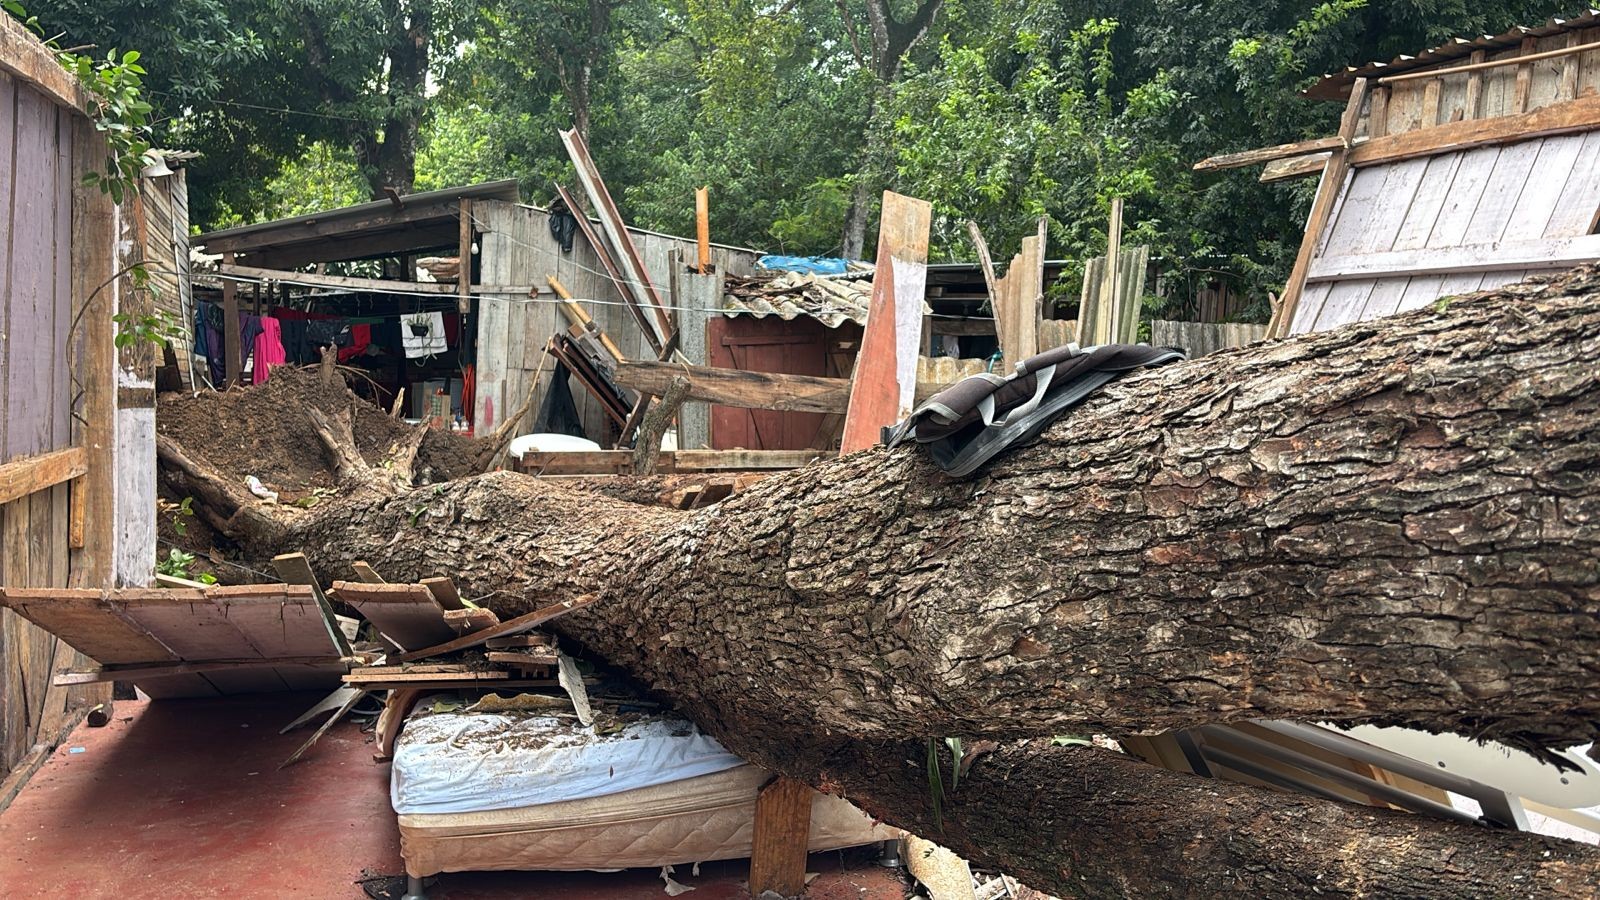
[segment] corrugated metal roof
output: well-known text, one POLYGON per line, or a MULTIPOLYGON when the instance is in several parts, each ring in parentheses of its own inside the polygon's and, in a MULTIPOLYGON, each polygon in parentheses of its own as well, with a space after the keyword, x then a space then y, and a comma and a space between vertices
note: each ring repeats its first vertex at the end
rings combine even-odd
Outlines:
POLYGON ((1489 52, 1517 48, 1525 38, 1541 38, 1583 29, 1600 27, 1600 10, 1590 9, 1581 15, 1570 19, 1553 18, 1542 26, 1532 27, 1519 26, 1499 35, 1486 35, 1471 39, 1458 37, 1438 47, 1423 51, 1414 56, 1402 55, 1388 62, 1373 61, 1361 66, 1352 66, 1341 72, 1327 74, 1303 94, 1310 99, 1341 100, 1348 98, 1350 89, 1356 80, 1363 77, 1378 78, 1438 65, 1466 57, 1479 50, 1489 52))
MULTIPOLYGON (((757 318, 775 316, 787 321, 803 316, 814 318, 830 328, 837 328, 846 320, 865 326, 870 303, 873 273, 869 265, 866 270, 842 276, 823 276, 790 272, 756 275, 748 277, 728 276, 725 284, 722 313, 727 316, 751 315, 757 318)), ((924 301, 923 314, 933 312, 924 301)))
MULTIPOLYGON (((393 200, 383 199, 356 205, 215 231, 196 236, 193 243, 199 244, 216 243, 249 237, 268 236, 272 233, 310 224, 329 224, 347 221, 359 221, 397 208, 393 200)), ((404 195, 400 199, 400 208, 414 208, 463 199, 494 199, 515 202, 520 198, 515 178, 497 181, 404 195)))

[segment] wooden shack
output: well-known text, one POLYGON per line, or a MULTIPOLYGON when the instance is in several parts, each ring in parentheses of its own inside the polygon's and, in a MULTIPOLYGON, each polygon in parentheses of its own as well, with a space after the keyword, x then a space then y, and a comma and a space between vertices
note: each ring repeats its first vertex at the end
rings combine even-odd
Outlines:
MULTIPOLYGON (((80 587, 98 589, 146 583, 154 563, 153 347, 114 348, 115 315, 146 310, 149 296, 118 275, 126 262, 119 248, 132 238, 132 217, 83 177, 106 158, 106 146, 85 114, 87 96, 50 51, 11 16, 0 15, 0 211, 9 239, 0 246, 0 304, 5 346, 0 362, 0 580, 6 587, 80 587)), ((89 707, 109 697, 109 685, 61 687, 51 683, 54 670, 88 663, 77 651, 10 612, 0 609, 0 809, 89 707)))
POLYGON ((1600 258, 1600 18, 1592 10, 1579 17, 1448 44, 1385 63, 1372 63, 1325 77, 1306 94, 1313 99, 1342 100, 1346 105, 1339 134, 1332 137, 1206 161, 1200 169, 1268 161, 1267 178, 1320 173, 1321 183, 1304 240, 1272 329, 1275 335, 1313 331, 1417 308, 1443 297, 1496 287, 1600 258))

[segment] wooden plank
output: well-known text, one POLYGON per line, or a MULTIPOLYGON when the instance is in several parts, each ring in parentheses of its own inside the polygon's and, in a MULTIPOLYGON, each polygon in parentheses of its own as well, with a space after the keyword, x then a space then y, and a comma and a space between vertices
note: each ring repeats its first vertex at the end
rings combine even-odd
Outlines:
POLYGON ((6 504, 88 473, 87 453, 83 447, 73 447, 62 450, 44 453, 0 464, 0 504, 6 504))
POLYGON ((1267 163, 1259 179, 1263 183, 1273 183, 1322 174, 1332 153, 1325 152, 1267 163))
POLYGON ((488 651, 485 656, 490 663, 508 665, 519 668, 541 668, 557 665, 558 661, 557 655, 553 653, 545 653, 541 654, 512 651, 488 651))
POLYGON ((1444 248, 1416 249, 1318 259, 1308 277, 1309 281, 1341 281, 1361 278, 1450 274, 1473 272, 1510 271, 1574 266, 1600 259, 1600 234, 1580 237, 1444 248))
POLYGON ((1466 88, 1466 95, 1464 105, 1464 121, 1479 118, 1482 114, 1484 77, 1481 71, 1471 67, 1485 61, 1486 57, 1485 51, 1477 50, 1471 53, 1469 65, 1461 67, 1469 72, 1466 88))
POLYGON ((1389 102, 1392 91, 1389 87, 1378 87, 1370 91, 1371 98, 1367 120, 1366 137, 1372 137, 1383 136, 1389 132, 1389 102))
POLYGON ((0 16, 0 69, 30 86, 47 97, 56 104, 74 110, 88 109, 89 97, 76 78, 60 65, 52 51, 20 22, 9 15, 0 16))
MULTIPOLYGON (((817 460, 835 457, 831 451, 807 450, 790 451, 742 450, 684 450, 663 452, 657 460, 658 473, 680 473, 749 470, 783 470, 799 468, 817 460)), ((600 475, 631 472, 632 451, 602 450, 598 451, 532 452, 525 454, 519 465, 519 471, 547 475, 600 475)))
POLYGON ((1591 95, 1520 114, 1465 121, 1373 139, 1352 148, 1348 153, 1350 165, 1357 167, 1368 167, 1401 160, 1487 146, 1493 146, 1545 137, 1593 130, 1600 126, 1600 95, 1591 95))
POLYGON ((916 367, 921 336, 932 204, 885 190, 880 221, 877 262, 865 333, 852 376, 852 390, 841 445, 841 453, 855 452, 877 444, 881 429, 905 418, 914 407, 916 367))
POLYGON ((472 253, 474 229, 472 211, 474 201, 470 198, 463 198, 459 201, 458 222, 458 268, 456 289, 458 312, 464 315, 471 313, 472 289, 472 253))
POLYGON ((54 442, 54 407, 67 399, 52 396, 53 346, 64 338, 56 335, 53 324, 55 266, 53 258, 56 144, 58 107, 36 91, 21 87, 16 91, 13 142, 12 219, 6 241, 9 246, 9 308, 5 347, 7 377, 0 460, 58 449, 54 442))
POLYGON ((107 604, 98 590, 31 589, 8 587, 0 591, 0 604, 8 607, 24 618, 60 638, 101 664, 145 663, 159 661, 180 661, 176 656, 141 627, 121 616, 107 604))
POLYGON ((377 584, 336 581, 331 592, 332 596, 356 609, 383 634, 403 649, 423 647, 450 640, 456 633, 444 619, 444 611, 427 588, 417 584, 377 584))
POLYGON ((114 207, 108 195, 83 179, 105 158, 105 142, 87 119, 74 119, 72 136, 73 150, 72 227, 70 268, 73 321, 81 322, 81 339, 69 342, 72 369, 82 386, 81 418, 72 418, 73 443, 86 449, 88 471, 73 488, 72 512, 77 550, 72 559, 73 583, 83 587, 112 587, 116 546, 115 523, 115 485, 116 465, 115 393, 118 380, 114 342, 115 292, 101 289, 115 274, 114 207))
MULTIPOLYGON (((1313 257, 1338 201, 1345 191, 1351 151, 1334 150, 1326 167, 1308 219, 1306 232, 1276 313, 1269 327, 1269 337, 1276 337, 1287 334, 1291 323, 1298 323, 1297 309, 1313 257)), ((1347 138, 1354 136, 1364 106, 1369 82, 1364 77, 1354 83, 1349 101, 1341 121, 1340 135, 1347 138)), ((1373 141, 1390 140, 1392 138, 1378 138, 1373 141)))
POLYGON ((470 634, 490 628, 501 623, 498 617, 492 610, 477 608, 444 610, 443 619, 455 634, 470 634))
POLYGON ((546 622, 587 606, 600 598, 598 594, 586 594, 572 600, 560 602, 512 619, 492 628, 419 650, 402 654, 401 660, 407 662, 480 646, 491 639, 518 634, 531 630, 546 622))
MULTIPOLYGON (((1544 139, 1539 145, 1536 159, 1531 166, 1514 204, 1502 218, 1504 223, 1496 240, 1502 242, 1517 242, 1543 238, 1556 211, 1560 206, 1585 142, 1585 135, 1568 135, 1544 139)), ((1496 178, 1501 177, 1497 169, 1496 178)))
MULTIPOLYGON (((394 671, 383 672, 375 671, 356 671, 343 676, 343 681, 348 684, 367 686, 380 683, 389 684, 424 682, 455 685, 489 682, 505 681, 510 679, 509 672, 493 670, 484 670, 475 672, 441 673, 394 671)), ((384 667, 392 670, 397 667, 384 667)))
POLYGON ((351 563, 351 567, 361 583, 379 585, 388 583, 367 563, 359 560, 351 563))
POLYGON ((1473 212, 1472 217, 1458 243, 1462 245, 1485 245, 1499 240, 1504 233, 1510 219, 1522 197, 1542 148, 1543 140, 1531 140, 1503 146, 1483 194, 1473 212))
POLYGON ((1398 250, 1419 248, 1426 244, 1449 197, 1451 188, 1462 160, 1462 154, 1450 154, 1427 159, 1424 173, 1412 197, 1400 227, 1388 249, 1398 250))
MULTIPOLYGON (((242 369, 243 353, 240 343, 241 335, 241 323, 236 281, 227 278, 223 283, 223 310, 224 324, 221 337, 224 344, 224 390, 231 389, 239 384, 242 369)), ((234 264, 234 254, 225 252, 219 270, 226 270, 234 264)))
POLYGON ((633 242, 623 219, 616 207, 590 154, 584 136, 573 129, 559 133, 572 160, 579 179, 589 196, 620 272, 626 277, 626 284, 620 285, 633 294, 638 305, 654 313, 654 319, 646 318, 663 348, 671 336, 672 326, 660 297, 633 242))
MULTIPOLYGON (((381 293, 437 295, 460 297, 464 285, 469 304, 471 296, 488 293, 499 294, 512 294, 525 296, 538 290, 536 285, 501 285, 460 283, 456 284, 351 277, 299 272, 228 263, 218 265, 219 274, 260 282, 286 284, 308 287, 381 293)), ((224 283, 224 290, 233 281, 228 281, 224 283)))
POLYGON ((1358 320, 1376 283, 1371 279, 1344 279, 1334 283, 1310 329, 1320 331, 1358 320))
POLYGON ((1440 105, 1442 86, 1440 79, 1436 78, 1425 83, 1421 111, 1421 126, 1428 129, 1440 123, 1440 105))
POLYGON ((429 591, 433 598, 445 611, 466 609, 466 605, 463 601, 456 586, 450 578, 437 576, 422 579, 420 584, 429 591))
POLYGON ((1585 134, 1571 173, 1558 195, 1558 203, 1546 227, 1544 237, 1560 238, 1594 233, 1595 211, 1600 208, 1600 130, 1585 134))
POLYGON ((1010 261, 1006 275, 997 282, 997 294, 992 305, 995 317, 995 329, 1003 356, 1003 372, 1011 372, 1019 362, 1038 354, 1038 323, 1041 317, 1040 302, 1043 290, 1042 241, 1037 235, 1022 239, 1020 252, 1010 261))
POLYGON ((702 275, 709 274, 711 267, 711 258, 709 216, 709 187, 702 186, 696 190, 697 273, 702 275))
POLYGON ((813 790, 803 782, 781 775, 762 788, 756 799, 749 884, 751 896, 758 897, 770 891, 784 897, 797 897, 804 893, 813 790))
MULTIPOLYGON (((1534 54, 1537 39, 1530 37, 1524 39, 1516 73, 1515 92, 1511 112, 1515 114, 1526 113, 1530 107, 1530 100, 1533 81, 1533 70, 1530 63, 1536 58, 1543 58, 1544 54, 1534 54)), ((1555 53, 1567 52, 1563 50, 1555 53)))
POLYGON ((1473 149, 1458 155, 1460 161, 1449 188, 1446 200, 1425 243, 1429 247, 1449 247, 1461 245, 1479 203, 1487 191, 1502 148, 1493 146, 1473 149))
POLYGON ((740 408, 825 413, 844 412, 848 406, 851 384, 849 379, 781 374, 656 362, 623 362, 618 365, 614 378, 618 384, 641 392, 661 396, 675 377, 686 377, 690 383, 687 399, 740 408))
POLYGON ((322 590, 321 585, 303 552, 276 555, 271 562, 274 570, 287 584, 305 586, 310 588, 323 616, 327 630, 342 656, 352 655, 348 640, 339 626, 336 615, 322 590))
POLYGON ((252 658, 187 661, 154 665, 130 665, 108 666, 96 671, 67 671, 54 676, 52 683, 56 685, 75 685, 119 681, 137 681, 174 675, 208 673, 243 670, 264 670, 281 667, 312 667, 343 670, 344 664, 340 657, 320 656, 321 657, 252 658))
POLYGON ((1348 149, 1350 142, 1339 136, 1330 136, 1211 157, 1194 164, 1194 171, 1210 172, 1243 167, 1327 152, 1336 149, 1348 149))

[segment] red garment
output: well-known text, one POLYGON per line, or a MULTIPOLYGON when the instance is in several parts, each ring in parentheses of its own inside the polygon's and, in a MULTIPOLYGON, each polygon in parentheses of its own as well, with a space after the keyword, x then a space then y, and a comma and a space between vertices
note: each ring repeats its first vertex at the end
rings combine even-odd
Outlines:
POLYGON ((470 425, 474 425, 475 407, 475 365, 468 365, 463 368, 463 383, 460 401, 463 416, 470 425))
POLYGON ((351 346, 339 349, 337 355, 339 362, 345 362, 363 354, 371 343, 371 325, 351 325, 350 329, 352 340, 351 346))
POLYGON ((258 319, 262 330, 255 339, 252 374, 252 384, 261 384, 269 378, 271 368, 288 364, 286 353, 281 341, 281 325, 277 319, 264 316, 258 319))

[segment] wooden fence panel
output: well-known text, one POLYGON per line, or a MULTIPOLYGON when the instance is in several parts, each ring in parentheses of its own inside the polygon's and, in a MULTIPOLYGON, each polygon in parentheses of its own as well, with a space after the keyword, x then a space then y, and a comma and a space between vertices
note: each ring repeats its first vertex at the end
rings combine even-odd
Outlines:
POLYGON ((1151 344, 1155 346, 1176 347, 1183 349, 1193 358, 1236 347, 1241 347, 1263 339, 1268 326, 1258 324, 1181 322, 1154 320, 1151 324, 1151 344))

